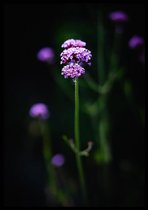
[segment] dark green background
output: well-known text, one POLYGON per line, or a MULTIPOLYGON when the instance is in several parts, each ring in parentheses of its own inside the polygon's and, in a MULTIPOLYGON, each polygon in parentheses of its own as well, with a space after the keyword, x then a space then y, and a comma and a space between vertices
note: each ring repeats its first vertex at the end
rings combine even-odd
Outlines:
MULTIPOLYGON (((77 38, 87 42, 87 48, 92 51, 92 66, 86 69, 91 72, 92 77, 96 78, 97 65, 97 15, 98 11, 102 12, 105 26, 108 31, 108 35, 106 39, 106 48, 109 52, 112 44, 113 32, 113 23, 108 19, 108 15, 111 11, 122 10, 128 14, 129 18, 129 22, 125 24, 125 30, 123 38, 123 46, 121 54, 122 62, 126 70, 125 76, 131 83, 133 87, 134 101, 133 108, 138 107, 144 109, 145 99, 145 82, 144 67, 136 57, 136 52, 131 51, 128 47, 128 41, 132 35, 137 34, 145 37, 145 12, 144 5, 140 4, 84 4, 76 3, 70 4, 67 3, 63 4, 5 4, 4 11, 4 48, 5 78, 4 88, 5 98, 5 120, 4 177, 5 206, 45 206, 44 188, 45 180, 45 169, 42 158, 41 142, 40 139, 32 139, 28 132, 28 125, 31 119, 29 118, 28 113, 30 106, 37 102, 43 102, 48 105, 51 113, 50 122, 53 142, 54 152, 64 153, 66 160, 64 169, 68 171, 70 175, 76 176, 75 162, 73 155, 61 139, 62 134, 66 134, 73 137, 73 117, 74 105, 64 93, 56 84, 54 80, 54 71, 60 72, 62 67, 59 65, 60 59, 59 55, 62 50, 60 46, 67 38, 77 38), (36 55, 39 49, 46 46, 52 47, 55 51, 55 62, 56 68, 47 65, 37 60, 36 55)), ((96 170, 93 166, 93 158, 89 159, 85 169, 86 170, 90 188, 90 199, 92 202, 92 206, 144 206, 145 166, 145 154, 144 127, 128 105, 124 95, 120 89, 122 85, 117 83, 114 87, 109 102, 112 127, 111 136, 111 146, 113 157, 113 161, 110 167, 110 182, 111 188, 109 196, 102 193, 101 189, 101 185, 96 176, 96 170), (124 170, 126 163, 130 164, 130 169, 124 170)), ((91 140, 93 131, 90 125, 89 117, 85 114, 81 112, 81 133, 82 143, 84 146, 86 141, 91 140)), ((80 94, 86 100, 91 101, 95 98, 95 94, 90 91, 86 93, 84 89, 80 89, 80 94)), ((65 80, 65 82, 70 84, 73 89, 72 82, 65 80)))

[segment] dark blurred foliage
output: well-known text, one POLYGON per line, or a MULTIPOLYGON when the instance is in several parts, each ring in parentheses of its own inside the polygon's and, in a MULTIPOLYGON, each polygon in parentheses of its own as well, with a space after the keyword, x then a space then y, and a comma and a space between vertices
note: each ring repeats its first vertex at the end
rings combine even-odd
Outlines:
MULTIPOLYGON (((42 142, 40 138, 33 138, 29 135, 28 126, 31 120, 27 114, 31 105, 37 102, 45 102, 49 107, 51 115, 49 120, 52 134, 52 142, 55 153, 60 152, 65 154, 66 160, 64 169, 68 171, 69 176, 77 176, 75 165, 75 161, 72 153, 62 140, 61 136, 66 133, 69 137, 73 137, 73 115, 74 105, 64 93, 56 84, 54 80, 54 70, 60 74, 61 68, 59 55, 61 51, 61 44, 68 38, 77 38, 87 42, 88 49, 92 51, 93 57, 93 64, 91 68, 92 74, 95 78, 96 64, 97 46, 97 19, 98 9, 102 12, 105 26, 108 31, 109 36, 106 40, 106 48, 111 49, 113 30, 113 24, 108 18, 109 13, 116 10, 123 10, 129 15, 129 22, 125 24, 125 30, 123 40, 124 46, 121 57, 121 62, 124 63, 126 79, 132 84, 134 101, 131 107, 126 100, 124 95, 120 89, 123 85, 116 83, 110 96, 110 113, 112 125, 111 138, 111 148, 113 156, 113 160, 107 172, 110 174, 107 186, 108 188, 108 195, 103 193, 101 186, 101 175, 96 174, 91 156, 85 162, 89 161, 85 169, 89 187, 90 187, 90 199, 93 206, 144 206, 145 198, 145 145, 144 126, 133 110, 137 107, 144 111, 145 101, 145 77, 144 66, 138 61, 136 52, 131 51, 128 47, 128 41, 135 33, 145 37, 145 9, 143 4, 94 4, 81 3, 70 4, 66 3, 64 4, 5 4, 4 11, 4 71, 5 77, 4 84, 5 104, 4 157, 4 202, 5 206, 45 206, 45 196, 44 192, 45 182, 45 169, 41 150, 42 142), (52 47, 55 51, 57 69, 41 62, 37 60, 36 55, 39 49, 46 46, 52 47)), ((93 131, 90 125, 89 118, 85 113, 81 112, 81 135, 83 147, 86 141, 93 140, 92 133, 93 131)), ((86 94, 83 88, 79 92, 90 102, 94 96, 91 91, 86 94)), ((100 171, 102 166, 97 169, 100 171)))

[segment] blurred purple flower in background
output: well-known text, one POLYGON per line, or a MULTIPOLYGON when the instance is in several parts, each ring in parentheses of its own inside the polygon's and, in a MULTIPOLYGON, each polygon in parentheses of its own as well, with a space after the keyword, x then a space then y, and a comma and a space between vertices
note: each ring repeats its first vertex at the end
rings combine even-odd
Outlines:
POLYGON ((46 47, 41 49, 40 49, 38 53, 37 54, 37 59, 43 62, 53 63, 55 55, 53 49, 51 48, 46 47))
POLYGON ((80 40, 69 39, 63 43, 61 47, 65 48, 61 54, 60 53, 61 60, 60 64, 65 64, 67 65, 63 67, 62 70, 61 74, 65 77, 63 78, 67 78, 69 77, 75 79, 79 77, 84 74, 85 74, 85 70, 82 66, 85 64, 91 65, 90 61, 92 56, 91 51, 83 47, 87 44, 86 43, 80 40))
POLYGON ((30 109, 29 113, 31 117, 35 118, 39 117, 38 118, 45 120, 43 119, 48 119, 49 117, 49 113, 47 105, 46 105, 42 103, 36 103, 38 104, 34 104, 30 109))
POLYGON ((111 21, 112 20, 114 22, 123 22, 128 20, 128 18, 127 14, 122 11, 116 11, 111 13, 110 13, 109 17, 111 21))
POLYGON ((61 154, 57 154, 53 156, 51 161, 52 165, 56 166, 54 167, 59 167, 63 166, 63 165, 65 161, 65 159, 63 155, 61 154))
POLYGON ((129 41, 129 43, 128 43, 130 48, 134 49, 144 44, 144 39, 141 37, 137 35, 133 36, 129 41))
POLYGON ((116 11, 111 13, 110 12, 109 19, 115 23, 115 32, 118 33, 122 33, 124 29, 122 24, 120 24, 126 21, 128 21, 128 15, 122 11, 116 11))

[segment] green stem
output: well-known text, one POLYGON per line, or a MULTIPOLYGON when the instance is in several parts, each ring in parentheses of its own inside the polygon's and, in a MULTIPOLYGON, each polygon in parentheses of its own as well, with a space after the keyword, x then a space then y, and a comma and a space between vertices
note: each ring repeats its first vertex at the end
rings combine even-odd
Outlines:
POLYGON ((75 142, 78 152, 76 154, 76 160, 79 176, 80 185, 83 196, 84 200, 86 196, 86 194, 85 183, 83 170, 82 165, 82 164, 81 158, 79 153, 80 151, 79 131, 79 90, 78 79, 76 79, 75 82, 75 117, 74 121, 75 129, 75 142))
POLYGON ((105 73, 104 58, 104 38, 105 34, 104 32, 103 21, 101 11, 99 12, 98 21, 98 28, 97 26, 98 32, 98 47, 97 45, 98 51, 98 57, 97 61, 98 69, 98 74, 99 84, 102 85, 104 83, 105 79, 105 73))
POLYGON ((101 119, 99 123, 99 129, 98 127, 99 135, 100 145, 100 149, 101 155, 103 159, 103 162, 108 163, 110 161, 111 157, 110 150, 108 142, 109 126, 108 120, 109 120, 107 115, 106 104, 105 105, 106 101, 105 100, 104 105, 103 110, 104 108, 103 115, 102 114, 101 119))
POLYGON ((58 191, 56 172, 52 165, 51 164, 52 152, 51 148, 50 133, 49 129, 47 129, 47 127, 46 123, 40 120, 39 121, 42 134, 43 142, 43 151, 44 159, 47 171, 48 176, 48 180, 49 186, 51 190, 51 191, 55 197, 59 202, 59 203, 63 204, 65 199, 64 198, 61 191, 60 193, 59 189, 58 191))
POLYGON ((116 32, 116 30, 114 31, 114 35, 113 39, 114 37, 113 44, 111 53, 110 62, 110 71, 113 72, 117 72, 118 67, 119 69, 119 64, 120 62, 119 57, 121 49, 121 40, 122 42, 121 38, 122 34, 116 32))
MULTIPOLYGON (((100 150, 101 160, 106 162, 107 160, 108 162, 108 131, 107 126, 108 122, 107 113, 107 108, 106 106, 108 94, 104 94, 100 96, 100 93, 98 96, 99 116, 100 114, 98 125, 98 137, 100 150)), ((106 76, 105 67, 104 56, 105 56, 104 52, 105 48, 104 38, 105 34, 104 28, 102 15, 100 10, 98 17, 98 79, 99 81, 98 92, 101 85, 102 88, 105 82, 105 85, 108 81, 106 76)), ((105 87, 108 88, 108 87, 109 86, 105 87)))
POLYGON ((57 191, 55 174, 54 168, 51 165, 51 160, 52 156, 51 147, 51 143, 49 137, 49 132, 48 134, 47 129, 45 125, 44 126, 44 131, 42 132, 43 140, 43 151, 45 162, 47 168, 48 176, 50 180, 49 179, 50 183, 50 186, 51 184, 52 188, 54 191, 55 192, 57 191))

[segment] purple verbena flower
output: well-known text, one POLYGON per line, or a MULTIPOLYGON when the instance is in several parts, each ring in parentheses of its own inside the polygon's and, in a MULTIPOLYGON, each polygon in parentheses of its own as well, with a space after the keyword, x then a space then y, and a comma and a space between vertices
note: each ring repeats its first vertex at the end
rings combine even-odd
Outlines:
POLYGON ((70 64, 63 67, 62 70, 61 75, 65 76, 63 77, 65 78, 69 78, 67 77, 74 79, 78 78, 79 77, 84 74, 85 74, 85 69, 78 64, 76 63, 70 63, 70 64))
POLYGON ((61 47, 64 48, 79 47, 85 47, 86 45, 86 43, 80 40, 68 39, 70 40, 65 41, 62 45, 61 47))
POLYGON ((54 55, 55 57, 54 52, 52 48, 45 47, 45 48, 40 49, 38 53, 37 54, 37 59, 43 62, 45 62, 52 63, 54 59, 54 55))
POLYGON ((85 74, 85 69, 81 66, 83 66, 86 64, 90 65, 91 64, 90 61, 92 56, 91 51, 90 51, 84 47, 86 44, 86 43, 80 40, 68 39, 70 40, 65 41, 62 47, 65 48, 61 54, 60 53, 61 60, 60 64, 65 64, 67 65, 63 67, 62 70, 61 74, 65 77, 63 78, 69 78, 76 79, 82 75, 85 74))
POLYGON ((42 103, 36 103, 38 104, 34 104, 30 109, 29 113, 31 117, 35 118, 39 117, 37 118, 44 119, 42 120, 48 119, 49 115, 48 107, 44 104, 42 103))
POLYGON ((122 11, 117 11, 110 13, 109 17, 111 21, 112 20, 114 22, 123 22, 128 20, 128 15, 122 11))
POLYGON ((51 164, 56 167, 60 167, 63 166, 63 165, 65 161, 65 159, 63 155, 61 154, 57 154, 53 156, 51 160, 51 164))
POLYGON ((137 35, 133 36, 129 41, 129 47, 133 49, 134 49, 142 45, 143 45, 144 41, 143 38, 137 35))
POLYGON ((61 56, 61 64, 67 64, 72 61, 75 62, 80 63, 80 62, 88 64, 86 63, 90 63, 89 62, 92 56, 91 52, 85 48, 79 47, 72 47, 67 49, 66 49, 62 52, 60 56, 61 56))

